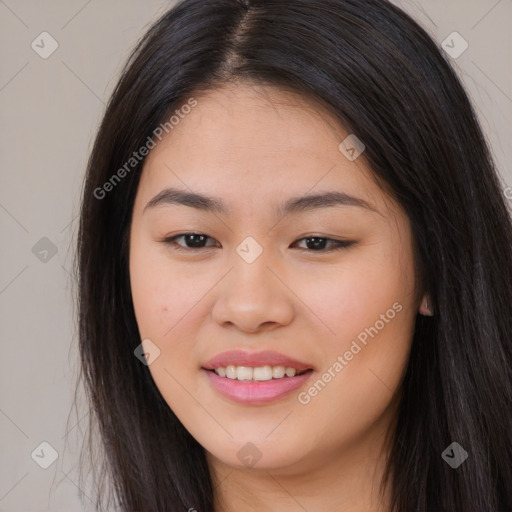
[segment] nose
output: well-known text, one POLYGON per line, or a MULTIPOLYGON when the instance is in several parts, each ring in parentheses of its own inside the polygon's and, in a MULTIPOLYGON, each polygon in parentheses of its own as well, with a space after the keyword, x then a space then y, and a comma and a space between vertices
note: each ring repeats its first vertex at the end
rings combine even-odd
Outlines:
POLYGON ((218 285, 216 299, 212 311, 212 319, 221 326, 235 328, 247 333, 272 330, 291 323, 294 315, 293 293, 286 284, 286 277, 280 275, 279 269, 270 267, 264 251, 261 256, 252 263, 248 263, 236 255, 232 269, 218 285))

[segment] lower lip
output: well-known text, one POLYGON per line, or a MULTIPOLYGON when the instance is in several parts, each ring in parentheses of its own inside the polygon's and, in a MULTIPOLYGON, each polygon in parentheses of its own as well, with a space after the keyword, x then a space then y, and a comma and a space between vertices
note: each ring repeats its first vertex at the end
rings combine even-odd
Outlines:
POLYGON ((238 403, 254 405, 265 404, 275 401, 303 385, 305 381, 309 379, 313 372, 309 371, 303 374, 297 376, 258 382, 252 381, 239 381, 236 379, 230 379, 226 377, 221 377, 214 372, 203 369, 210 381, 213 387, 222 395, 238 403))

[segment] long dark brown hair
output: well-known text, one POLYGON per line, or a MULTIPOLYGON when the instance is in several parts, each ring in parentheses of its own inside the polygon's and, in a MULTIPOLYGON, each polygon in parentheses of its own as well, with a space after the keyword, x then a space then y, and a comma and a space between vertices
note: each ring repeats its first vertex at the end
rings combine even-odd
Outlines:
MULTIPOLYGON (((214 490, 202 446, 185 429, 158 391, 147 368, 133 354, 141 342, 132 304, 128 266, 130 220, 144 158, 129 169, 120 181, 108 181, 153 134, 154 130, 193 95, 234 80, 290 88, 325 105, 342 125, 366 144, 365 155, 377 179, 402 206, 412 225, 418 278, 435 308, 435 317, 418 316, 405 377, 388 470, 392 485, 392 510, 398 512, 503 512, 512 510, 512 369, 512 225, 496 170, 469 99, 443 52, 424 30, 406 14, 386 0, 182 0, 152 26, 134 50, 111 97, 93 147, 84 184, 77 248, 80 371, 91 409, 89 432, 98 431, 101 451, 93 458, 97 487, 96 507, 106 511, 114 503, 125 512, 214 511, 214 490), (440 455, 455 440, 469 453, 466 461, 453 470, 440 455)), ((89 435, 83 451, 92 454, 94 444, 89 435)))

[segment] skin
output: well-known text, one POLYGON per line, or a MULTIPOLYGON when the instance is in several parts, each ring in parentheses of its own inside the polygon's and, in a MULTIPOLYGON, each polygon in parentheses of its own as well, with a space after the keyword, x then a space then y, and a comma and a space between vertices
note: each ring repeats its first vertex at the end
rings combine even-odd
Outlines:
POLYGON ((401 208, 375 183, 363 154, 352 163, 337 148, 349 133, 317 103, 282 89, 237 83, 193 96, 199 103, 148 153, 135 201, 130 234, 130 275, 133 301, 141 339, 151 339, 161 353, 148 367, 160 393, 186 428, 204 448, 216 487, 217 511, 383 511, 389 509, 389 487, 379 492, 388 446, 386 439, 395 420, 399 386, 406 366, 419 302, 416 291, 410 223, 401 208), (251 351, 274 350, 309 364, 316 370, 305 386, 268 405, 240 405, 218 394, 200 367, 216 354, 238 348, 251 351), (341 191, 369 202, 377 211, 346 205, 274 217, 273 206, 288 198, 321 191, 341 191), (344 354, 356 338, 398 302, 402 309, 355 355, 307 405, 297 399, 344 354), (143 210, 147 203, 165 187, 174 187, 222 198, 231 211, 227 216, 182 205, 166 204, 143 210), (174 241, 186 249, 182 253, 161 240, 187 231, 207 235, 206 248, 188 248, 185 237, 174 241), (355 245, 339 250, 316 250, 303 239, 310 236, 356 241, 355 245), (248 235, 255 239, 264 252, 250 265, 235 250, 248 235), (257 446, 262 458, 249 468, 236 455, 248 441, 257 446))

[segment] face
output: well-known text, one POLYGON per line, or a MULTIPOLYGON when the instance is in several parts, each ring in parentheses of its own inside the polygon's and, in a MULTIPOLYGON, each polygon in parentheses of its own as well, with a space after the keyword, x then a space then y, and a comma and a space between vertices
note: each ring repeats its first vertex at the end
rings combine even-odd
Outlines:
POLYGON ((407 361, 417 308, 411 231, 406 215, 376 184, 362 154, 357 159, 349 139, 346 153, 338 148, 349 134, 321 107, 285 90, 261 86, 233 85, 195 96, 196 103, 151 150, 145 162, 133 210, 130 238, 130 276, 133 301, 141 338, 150 357, 149 370, 165 401, 192 435, 206 449, 209 459, 231 467, 251 466, 274 470, 325 464, 327 460, 383 436, 395 413, 396 395, 407 361))

